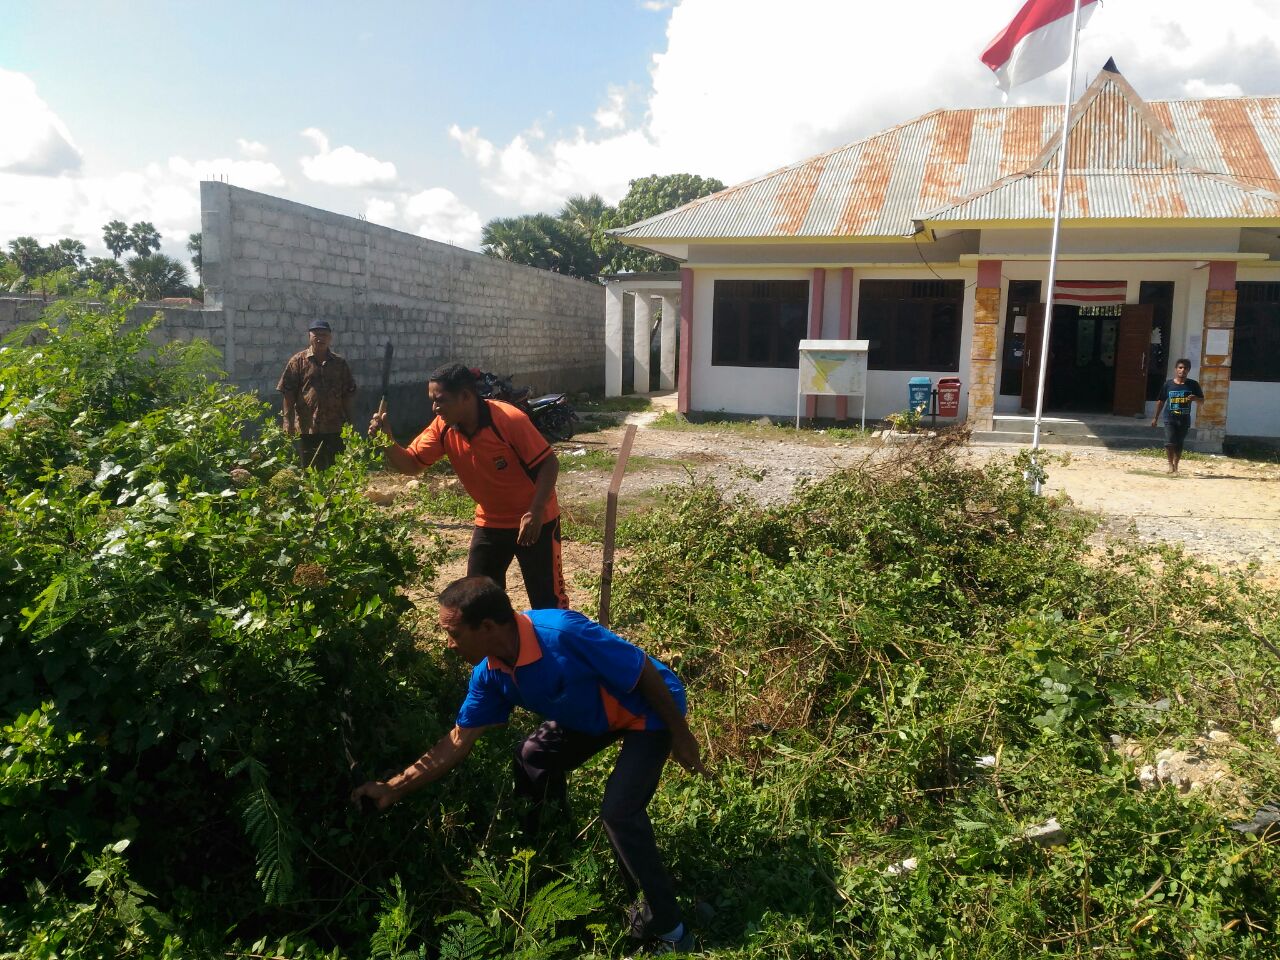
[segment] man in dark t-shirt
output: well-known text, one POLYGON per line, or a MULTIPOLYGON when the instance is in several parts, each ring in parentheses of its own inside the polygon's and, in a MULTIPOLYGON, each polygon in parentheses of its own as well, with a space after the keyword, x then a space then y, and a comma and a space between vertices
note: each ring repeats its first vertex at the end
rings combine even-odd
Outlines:
POLYGON ((1166 451, 1169 471, 1172 475, 1177 473, 1185 439, 1191 425, 1193 404, 1203 402, 1204 394, 1198 382, 1188 376, 1191 365, 1189 359, 1181 358, 1176 361, 1174 378, 1166 381, 1161 390, 1151 425, 1156 426, 1161 410, 1165 409, 1166 451))

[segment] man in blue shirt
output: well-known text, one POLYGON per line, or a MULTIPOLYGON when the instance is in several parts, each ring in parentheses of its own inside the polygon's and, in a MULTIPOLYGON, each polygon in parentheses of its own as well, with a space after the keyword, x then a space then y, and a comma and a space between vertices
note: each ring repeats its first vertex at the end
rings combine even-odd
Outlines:
POLYGON ((517 705, 543 716, 546 721, 515 750, 516 791, 534 804, 533 827, 546 800, 564 800, 567 774, 612 743, 621 740, 621 750, 605 791, 600 814, 630 892, 644 894, 644 901, 632 910, 632 935, 652 942, 659 952, 693 949, 693 935, 684 924, 670 880, 661 861, 647 810, 669 753, 689 771, 706 775, 698 744, 685 720, 685 688, 668 667, 578 612, 553 608, 515 613, 506 592, 488 577, 469 577, 454 582, 439 595, 439 621, 451 648, 475 667, 453 729, 417 761, 389 780, 367 782, 352 792, 353 803, 368 796, 381 811, 459 765, 485 730, 506 723, 517 705))
POLYGON ((1191 425, 1193 403, 1203 403, 1204 395, 1198 382, 1188 376, 1191 364, 1189 359, 1181 358, 1176 361, 1174 378, 1165 381, 1150 425, 1156 426, 1162 408, 1167 405, 1165 424, 1166 440, 1165 444, 1169 473, 1177 474, 1185 439, 1191 425))

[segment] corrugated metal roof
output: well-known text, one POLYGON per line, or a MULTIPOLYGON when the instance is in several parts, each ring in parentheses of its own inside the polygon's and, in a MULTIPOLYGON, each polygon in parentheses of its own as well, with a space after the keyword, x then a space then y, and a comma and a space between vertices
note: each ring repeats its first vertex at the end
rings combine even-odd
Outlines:
MULTIPOLYGON (((1212 219, 1224 216, 1222 211, 1229 210, 1232 218, 1280 218, 1280 198, 1252 187, 1240 186, 1229 179, 1186 171, 1152 170, 1093 171, 1088 174, 1068 173, 1064 190, 1063 219, 1212 219)), ((1044 219, 1052 217, 1057 185, 1057 170, 1047 170, 1028 175, 1018 175, 968 200, 942 208, 920 218, 929 222, 963 222, 1044 219)))
MULTIPOLYGON (((621 238, 679 240, 742 238, 891 237, 914 234, 916 221, 994 221, 1051 218, 1059 133, 1061 107, 1029 106, 936 111, 861 141, 849 144, 614 232, 621 238)), ((1280 97, 1186 100, 1145 103, 1119 74, 1103 71, 1074 107, 1068 153, 1068 218, 1144 218, 1272 219, 1280 216, 1280 97)))

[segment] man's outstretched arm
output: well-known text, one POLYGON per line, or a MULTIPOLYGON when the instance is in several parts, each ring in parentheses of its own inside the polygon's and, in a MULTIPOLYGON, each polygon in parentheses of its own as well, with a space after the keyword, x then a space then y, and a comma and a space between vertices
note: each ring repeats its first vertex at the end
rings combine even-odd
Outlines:
POLYGON ((450 732, 443 737, 425 754, 399 774, 385 781, 369 781, 354 789, 351 794, 351 801, 358 804, 362 797, 368 797, 373 800, 379 810, 384 810, 415 791, 442 777, 465 759, 480 736, 489 727, 473 727, 463 728, 455 725, 450 732))
POLYGON ((686 770, 705 776, 709 775, 700 755, 700 748, 686 721, 660 674, 647 656, 636 689, 641 693, 672 734, 672 755, 686 770))

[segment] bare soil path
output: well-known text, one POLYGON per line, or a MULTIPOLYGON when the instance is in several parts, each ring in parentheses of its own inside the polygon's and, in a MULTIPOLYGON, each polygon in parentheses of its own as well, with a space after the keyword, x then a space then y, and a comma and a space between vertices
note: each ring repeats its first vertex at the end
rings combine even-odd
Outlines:
MULTIPOLYGON (((1168 476, 1162 457, 1150 453, 1089 448, 1050 452, 1047 493, 1065 493, 1078 508, 1102 515, 1102 537, 1136 537, 1146 542, 1180 542, 1192 555, 1226 569, 1256 566, 1254 575, 1271 587, 1280 587, 1280 464, 1222 457, 1184 458, 1179 476, 1168 476)), ((883 454, 882 443, 812 432, 797 434, 778 427, 742 425, 670 429, 652 426, 652 415, 631 415, 642 422, 632 452, 637 468, 629 471, 622 490, 623 510, 643 502, 657 486, 707 477, 729 492, 743 492, 763 502, 787 498, 801 479, 814 478, 883 454)), ((557 492, 571 532, 574 521, 599 527, 610 477, 608 469, 565 470, 561 474, 557 492)), ((595 605, 581 574, 599 574, 602 559, 600 544, 575 540, 570 532, 564 542, 564 561, 574 606, 595 605)), ((449 546, 449 556, 439 572, 433 590, 465 573, 465 555, 472 527, 466 521, 443 521, 438 528, 449 546)), ((563 463, 599 452, 617 454, 623 431, 622 425, 583 435, 557 449, 563 463)), ((973 445, 963 455, 980 460, 1013 456, 1017 448, 973 445)), ((518 571, 513 565, 508 584, 517 605, 525 601, 518 571)))

